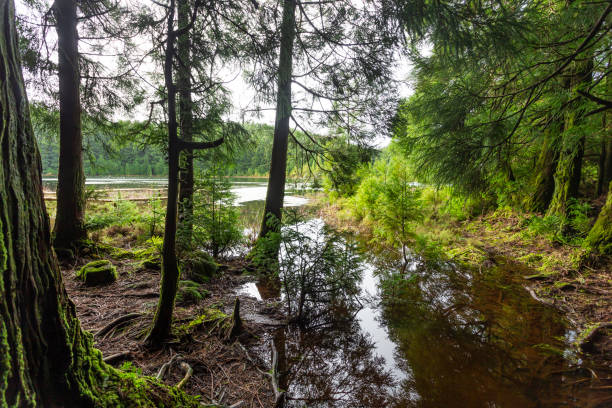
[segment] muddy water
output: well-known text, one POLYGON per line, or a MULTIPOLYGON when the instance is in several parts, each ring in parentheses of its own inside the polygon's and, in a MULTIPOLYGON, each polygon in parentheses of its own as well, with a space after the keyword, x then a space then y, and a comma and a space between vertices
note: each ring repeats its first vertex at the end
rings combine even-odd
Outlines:
MULTIPOLYGON (((317 319, 293 324, 270 333, 268 345, 275 350, 279 360, 280 384, 289 392, 287 406, 294 407, 547 407, 612 407, 610 369, 593 365, 570 345, 575 335, 555 310, 534 300, 523 287, 524 282, 517 278, 525 274, 516 264, 502 259, 482 270, 465 270, 447 262, 425 260, 415 257, 403 276, 398 274, 402 267, 390 256, 374 255, 366 245, 359 245, 358 300, 315 306, 317 319), (326 307, 327 318, 320 319, 326 307)), ((262 301, 273 300, 288 303, 282 287, 252 281, 240 290, 262 301)), ((319 219, 314 224, 325 228, 319 219)))

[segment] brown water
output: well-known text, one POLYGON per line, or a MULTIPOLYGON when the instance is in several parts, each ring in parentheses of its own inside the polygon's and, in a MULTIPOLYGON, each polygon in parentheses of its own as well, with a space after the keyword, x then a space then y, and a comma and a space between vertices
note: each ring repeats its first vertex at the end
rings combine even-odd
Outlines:
MULTIPOLYGON (((520 407, 612 407, 612 372, 607 368, 595 366, 571 347, 575 335, 555 310, 534 300, 522 286, 525 282, 518 278, 526 273, 515 264, 499 258, 493 267, 476 270, 463 270, 450 263, 415 258, 403 277, 398 274, 400 267, 392 260, 369 254, 362 246, 359 268, 359 299, 313 306, 317 319, 279 329, 270 334, 269 345, 278 352, 282 386, 287 389, 289 407, 520 407)), ((276 299, 287 302, 279 287, 261 282, 244 286, 242 290, 260 299, 276 299)))

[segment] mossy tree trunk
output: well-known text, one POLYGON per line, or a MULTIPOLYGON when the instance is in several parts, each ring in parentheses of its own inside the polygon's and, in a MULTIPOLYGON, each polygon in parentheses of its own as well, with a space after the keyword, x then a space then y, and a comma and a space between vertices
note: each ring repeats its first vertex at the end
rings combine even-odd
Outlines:
POLYGON ((91 337, 82 333, 73 305, 68 299, 51 245, 50 228, 42 193, 41 162, 32 130, 18 55, 13 1, 2 0, 0 4, 0 73, 2 86, 0 90, 0 109, 3 121, 0 137, 0 290, 0 396, 0 406, 34 407, 86 407, 95 405, 96 390, 107 377, 100 353, 93 349, 91 337))
MULTIPOLYGON (((293 55, 293 50, 295 35, 295 18, 296 0, 283 0, 283 13, 281 29, 277 90, 275 125, 271 161, 263 220, 260 232, 260 238, 265 237, 271 232, 278 232, 280 227, 285 190, 288 141, 290 130, 289 126, 292 108, 291 90, 293 55), (276 222, 269 222, 272 218, 276 222)), ((276 253, 270 255, 275 257, 276 253)))
POLYGON ((596 221, 589 233, 586 240, 587 244, 594 250, 602 254, 612 255, 612 181, 608 187, 607 199, 604 206, 600 212, 596 221))
POLYGON ((167 92, 168 134, 168 189, 164 236, 162 252, 162 271, 160 295, 152 327, 146 338, 146 343, 152 346, 157 346, 170 337, 174 306, 180 278, 180 271, 178 267, 176 251, 178 195, 179 187, 179 159, 181 151, 192 151, 196 149, 205 149, 217 147, 223 142, 223 137, 212 142, 198 142, 182 140, 178 134, 177 109, 176 105, 177 93, 177 87, 173 79, 173 66, 175 62, 175 45, 179 32, 184 32, 186 27, 174 30, 174 20, 176 13, 176 0, 170 0, 167 21, 167 32, 164 61, 164 79, 167 92))
POLYGON ((56 20, 56 28, 58 39, 58 65, 59 87, 60 117, 60 144, 57 195, 57 210, 54 228, 54 244, 56 248, 73 248, 78 246, 78 242, 87 237, 84 220, 85 202, 85 179, 83 165, 81 120, 80 83, 77 22, 77 0, 56 0, 53 9, 56 20))
MULTIPOLYGON (((547 214, 551 215, 556 214, 565 216, 570 199, 578 197, 580 184, 582 173, 582 168, 586 137, 584 134, 578 136, 571 131, 574 127, 579 126, 583 119, 584 112, 580 111, 574 104, 570 104, 568 110, 565 114, 564 127, 564 135, 558 163, 554 177, 555 181, 555 189, 547 214)), ((573 73, 568 80, 568 87, 572 94, 577 94, 577 90, 589 84, 592 78, 592 61, 576 63, 573 73)))
MULTIPOLYGON (((177 52, 179 60, 177 66, 177 85, 179 93, 179 126, 181 138, 186 141, 192 141, 193 115, 192 108, 190 34, 189 30, 185 30, 177 39, 177 52)), ((179 222, 178 229, 178 247, 183 250, 191 247, 193 224, 193 208, 194 174, 193 153, 189 150, 181 152, 180 161, 178 211, 179 222)), ((190 12, 189 0, 178 0, 178 27, 185 27, 189 24, 190 12)))
MULTIPOLYGON (((597 195, 600 195, 607 192, 610 182, 612 182, 612 111, 608 110, 602 114, 602 125, 604 132, 604 140, 602 140, 602 149, 600 159, 597 195)), ((606 85, 609 91, 612 92, 612 80, 609 75, 606 79, 606 85)))
POLYGON ((547 210, 553 196, 555 188, 555 183, 554 176, 557 166, 559 158, 558 135, 553 129, 549 129, 546 134, 543 146, 537 161, 536 168, 535 190, 529 201, 529 210, 542 213, 547 210))

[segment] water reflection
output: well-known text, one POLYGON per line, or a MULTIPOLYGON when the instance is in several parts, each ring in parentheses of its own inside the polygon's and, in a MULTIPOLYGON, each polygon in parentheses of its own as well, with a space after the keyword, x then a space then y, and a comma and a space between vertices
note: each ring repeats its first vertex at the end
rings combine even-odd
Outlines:
MULTIPOLYGON (((289 406, 300 407, 488 407, 601 407, 612 406, 609 384, 602 380, 612 374, 608 368, 595 367, 600 379, 595 380, 588 368, 579 367, 576 359, 569 360, 566 325, 555 310, 533 300, 516 278, 526 274, 515 264, 497 260, 497 266, 479 271, 469 271, 445 262, 432 262, 416 258, 406 275, 400 276, 396 273, 401 267, 388 259, 370 264, 360 259, 359 274, 353 276, 359 291, 358 301, 336 302, 333 298, 311 303, 317 319, 275 331, 271 342, 284 359, 289 406), (383 289, 382 297, 376 287, 383 289)), ((281 298, 281 287, 259 282, 255 287, 263 298, 281 298)), ((298 298, 303 295, 286 291, 290 297, 298 298)), ((354 251, 354 246, 346 245, 344 251, 354 251)), ((311 258, 311 252, 301 254, 311 258)))

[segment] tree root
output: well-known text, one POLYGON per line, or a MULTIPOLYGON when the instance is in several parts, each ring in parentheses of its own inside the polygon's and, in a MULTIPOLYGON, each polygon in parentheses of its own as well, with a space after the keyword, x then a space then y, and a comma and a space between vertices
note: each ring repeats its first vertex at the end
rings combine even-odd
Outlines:
POLYGON ((120 317, 112 321, 104 327, 94 334, 94 337, 103 337, 109 333, 114 329, 125 324, 126 323, 139 317, 143 315, 140 313, 131 313, 120 317))
POLYGON ((178 383, 176 384, 176 388, 180 389, 185 383, 189 380, 193 373, 193 370, 191 366, 187 363, 183 361, 183 362, 180 363, 180 367, 184 370, 185 370, 185 375, 182 380, 178 383))
POLYGON ((165 375, 168 370, 175 361, 176 359, 180 357, 180 355, 179 354, 175 354, 170 360, 162 365, 159 370, 156 376, 156 379, 161 381, 165 375))
POLYGON ((125 351, 127 352, 122 352, 108 356, 108 357, 103 358, 103 361, 108 364, 112 364, 118 361, 131 357, 132 353, 131 351, 125 351))
POLYGON ((273 347, 272 352, 272 363, 271 372, 264 371, 258 367, 258 365, 248 352, 248 350, 239 342, 237 342, 238 346, 242 349, 245 354, 247 358, 255 367, 261 374, 270 378, 275 398, 274 408, 280 408, 284 407, 285 402, 286 398, 286 391, 282 391, 279 386, 278 361, 278 356, 277 352, 273 347))

